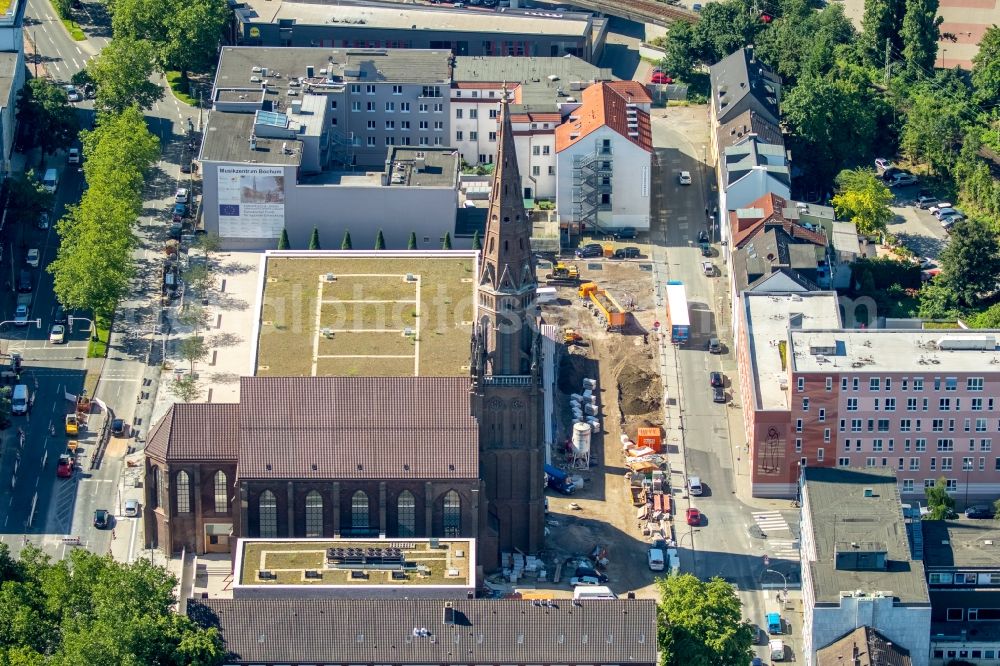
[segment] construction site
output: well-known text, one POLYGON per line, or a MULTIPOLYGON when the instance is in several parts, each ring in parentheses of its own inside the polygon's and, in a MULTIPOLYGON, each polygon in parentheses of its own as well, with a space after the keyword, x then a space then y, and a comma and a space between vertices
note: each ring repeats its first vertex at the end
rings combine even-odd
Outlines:
POLYGON ((547 545, 552 561, 562 564, 563 582, 539 583, 538 588, 564 589, 575 564, 585 567, 584 558, 601 568, 602 563, 614 589, 635 591, 638 596, 655 597, 654 574, 647 565, 647 547, 654 538, 670 539, 669 506, 669 442, 663 442, 664 395, 657 367, 656 328, 660 318, 654 306, 654 288, 650 264, 643 254, 637 260, 593 262, 585 259, 538 266, 540 293, 548 292, 541 309, 545 323, 556 326, 563 342, 558 362, 558 386, 554 402, 557 434, 551 462, 554 475, 568 477, 561 485, 550 483, 549 504, 547 545))

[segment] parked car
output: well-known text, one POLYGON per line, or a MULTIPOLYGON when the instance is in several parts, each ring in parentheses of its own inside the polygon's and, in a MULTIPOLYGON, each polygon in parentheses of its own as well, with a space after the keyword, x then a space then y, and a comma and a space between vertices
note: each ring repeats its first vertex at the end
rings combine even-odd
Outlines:
POLYGON ((703 274, 710 277, 715 275, 715 268, 713 263, 709 261, 701 261, 702 270, 703 274))
POLYGON ((710 386, 715 387, 723 387, 725 383, 725 379, 722 372, 714 371, 710 373, 710 386))
POLYGON ((137 517, 139 513, 139 501, 135 499, 126 499, 124 503, 124 515, 128 517, 137 517))
POLYGON ((78 102, 82 100, 82 96, 73 85, 64 85, 64 89, 70 102, 78 102))
POLYGON ((875 163, 876 168, 879 172, 883 172, 892 166, 891 161, 885 158, 876 158, 874 163, 875 163))
POLYGON ((695 12, 701 12, 703 7, 702 8, 702 4, 698 3, 694 3, 692 6, 692 10, 695 12))
POLYGON ((97 509, 94 514, 94 518, 93 523, 95 528, 101 529, 105 529, 110 526, 111 517, 109 511, 105 509, 97 509))
POLYGON ((182 234, 183 228, 183 224, 180 222, 173 222, 168 229, 168 236, 173 239, 178 240, 180 239, 182 234))
POLYGON ((902 173, 895 176, 891 182, 891 186, 907 186, 916 184, 918 182, 918 178, 912 174, 902 173))
POLYGON ((595 586, 600 585, 600 581, 597 577, 589 576, 584 576, 580 577, 572 577, 569 582, 571 587, 584 586, 595 586))
POLYGON ((608 576, 595 570, 591 567, 587 566, 578 566, 575 573, 576 577, 590 577, 597 578, 601 584, 608 582, 608 576))
POLYGON ((649 81, 653 84, 672 84, 674 80, 670 76, 662 72, 653 72, 649 81))
POLYGON ((175 203, 186 204, 190 203, 190 194, 188 188, 178 188, 175 194, 175 203))
POLYGON ((689 526, 699 526, 702 520, 702 516, 698 508, 690 507, 686 511, 686 521, 689 526))
POLYGON ((576 250, 575 254, 577 258, 594 258, 603 256, 603 249, 600 245, 593 244, 582 247, 576 250))
POLYGON ((689 171, 684 170, 680 172, 678 176, 678 183, 681 185, 692 185, 692 177, 689 171))
POLYGON ((67 164, 80 164, 80 153, 79 149, 75 147, 68 148, 67 157, 67 164))
POLYGON ((38 268, 40 259, 40 254, 38 249, 33 248, 28 250, 26 257, 26 263, 33 268, 38 268))
POLYGON ((116 437, 123 437, 126 432, 126 424, 124 419, 119 418, 115 418, 112 422, 111 431, 112 435, 116 437))
POLYGON ((182 221, 187 215, 187 205, 182 203, 177 203, 173 206, 172 213, 172 221, 177 222, 182 221))
POLYGON ((966 517, 972 519, 987 519, 993 517, 993 512, 989 506, 983 505, 976 505, 966 508, 965 513, 966 517))
POLYGON ((73 471, 73 458, 67 454, 63 454, 59 456, 56 468, 56 475, 60 478, 71 478, 73 471))
POLYGON ((16 326, 26 326, 28 323, 28 306, 25 304, 21 304, 16 306, 14 321, 16 326))
POLYGON ((613 235, 617 238, 622 239, 635 239, 637 235, 637 229, 634 227, 627 226, 616 230, 613 235))
POLYGON ((936 215, 941 209, 948 208, 952 208, 954 204, 946 201, 938 201, 932 205, 927 208, 931 214, 936 215))
POLYGON ((708 345, 708 351, 713 354, 718 354, 722 353, 722 347, 721 342, 718 338, 714 337, 710 339, 708 345))
POLYGON ((65 343, 65 327, 61 324, 56 324, 51 327, 49 338, 50 343, 55 344, 60 344, 65 343))
POLYGON ((707 230, 701 229, 698 234, 698 243, 709 243, 709 236, 707 230))
POLYGON ((942 204, 935 208, 930 209, 932 214, 939 220, 943 217, 958 212, 956 209, 949 205, 942 204))
POLYGON ((916 206, 921 209, 927 209, 934 205, 938 202, 938 198, 932 195, 919 195, 916 200, 916 206))
POLYGON ((627 247, 616 249, 613 255, 615 259, 620 259, 637 258, 641 255, 638 247, 627 247))
POLYGON ((713 389, 713 402, 718 403, 725 403, 726 401, 725 392, 723 387, 719 386, 715 386, 713 389))

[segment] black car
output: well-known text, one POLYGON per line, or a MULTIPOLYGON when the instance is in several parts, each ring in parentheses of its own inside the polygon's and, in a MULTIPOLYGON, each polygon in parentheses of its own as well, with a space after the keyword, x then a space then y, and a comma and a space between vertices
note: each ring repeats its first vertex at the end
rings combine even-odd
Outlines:
POLYGON ((576 577, 580 578, 587 577, 592 577, 597 579, 601 584, 608 582, 608 577, 604 574, 597 572, 594 568, 583 566, 579 566, 576 570, 576 577))
POLYGON ((614 257, 616 259, 622 259, 637 258, 641 255, 638 247, 626 247, 615 250, 614 257))
POLYGON ((589 258, 602 257, 604 253, 603 248, 599 245, 591 244, 578 249, 575 254, 577 258, 589 258))
POLYGON ((698 243, 708 243, 709 237, 707 231, 703 229, 699 231, 698 238, 698 243))
POLYGON ((102 509, 95 510, 93 523, 95 528, 102 529, 109 527, 111 518, 109 511, 102 509))
POLYGON ((53 323, 56 324, 68 325, 68 313, 62 305, 57 305, 53 319, 53 323))
POLYGON ((725 381, 723 373, 719 372, 710 372, 710 385, 713 387, 724 387, 725 381))
POLYGON ((123 419, 117 418, 113 419, 111 429, 112 435, 118 437, 124 436, 126 429, 125 421, 123 419))
POLYGON ((981 505, 975 505, 967 508, 965 512, 966 517, 972 519, 988 519, 993 517, 993 513, 989 506, 981 505))
POLYGON ((635 239, 637 235, 637 230, 633 227, 624 227, 616 231, 615 236, 620 239, 635 239))
POLYGON ((723 387, 719 386, 713 386, 713 402, 720 403, 725 403, 726 401, 725 392, 723 387))

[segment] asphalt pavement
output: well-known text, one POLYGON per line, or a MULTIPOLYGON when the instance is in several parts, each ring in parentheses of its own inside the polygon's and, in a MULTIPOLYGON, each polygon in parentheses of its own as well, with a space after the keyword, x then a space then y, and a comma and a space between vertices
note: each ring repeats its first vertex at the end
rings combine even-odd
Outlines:
MULTIPOLYGON (((4 250, 0 262, 0 274, 10 281, 0 300, 6 318, 11 319, 16 298, 11 288, 30 248, 41 249, 40 268, 32 269, 34 288, 30 317, 41 319, 41 327, 0 326, 2 352, 18 351, 24 356, 21 380, 35 394, 31 415, 15 417, 11 428, 1 434, 0 479, 13 479, 0 487, 0 538, 16 551, 29 539, 57 557, 77 543, 95 552, 110 552, 113 539, 126 539, 129 549, 115 548, 115 555, 132 560, 134 547, 142 547, 139 520, 122 516, 124 498, 141 498, 136 469, 126 465, 126 460, 137 461, 148 430, 159 377, 158 341, 165 328, 159 302, 160 273, 169 207, 176 187, 191 178, 179 172, 180 145, 187 132, 188 122, 199 123, 198 111, 180 103, 166 89, 165 98, 145 114, 151 131, 161 139, 163 157, 148 180, 144 213, 137 226, 141 245, 136 252, 138 271, 133 290, 117 311, 106 360, 86 359, 89 323, 77 320, 66 344, 56 346, 47 340, 56 302, 46 265, 54 258, 59 243, 55 231, 12 226, 4 231, 4 250), (88 428, 79 437, 83 452, 72 479, 57 479, 55 472, 57 456, 67 449, 64 418, 74 405, 65 396, 80 393, 87 370, 101 373, 95 394, 111 411, 92 414, 88 428), (130 439, 112 439, 99 465, 91 466, 100 429, 112 412, 130 424, 130 439), (99 530, 91 524, 95 509, 107 509, 115 516, 109 529, 99 530), (25 431, 24 446, 19 446, 18 427, 25 431)), ((27 61, 32 73, 65 83, 108 43, 109 28, 102 3, 85 1, 76 13, 89 38, 79 43, 69 37, 48 1, 29 0, 25 21, 26 36, 37 55, 27 61)), ((68 204, 78 202, 84 183, 75 166, 66 166, 64 155, 47 157, 47 165, 63 169, 51 220, 59 220, 68 204)), ((83 126, 90 125, 92 102, 77 103, 83 126)))

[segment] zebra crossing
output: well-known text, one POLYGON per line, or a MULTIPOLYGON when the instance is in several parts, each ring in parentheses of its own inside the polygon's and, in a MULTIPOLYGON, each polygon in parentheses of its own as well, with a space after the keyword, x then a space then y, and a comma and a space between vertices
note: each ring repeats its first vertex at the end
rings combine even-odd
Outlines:
POLYGON ((792 537, 791 530, 786 520, 779 511, 763 511, 752 513, 753 518, 756 524, 764 534, 768 536, 767 543, 772 557, 787 560, 800 561, 799 540, 792 537), (787 538, 781 538, 787 535, 778 534, 778 538, 772 538, 772 533, 788 532, 787 538))
POLYGON ((765 534, 776 531, 789 531, 789 525, 785 519, 779 511, 765 511, 761 512, 753 512, 752 516, 755 522, 765 534))

